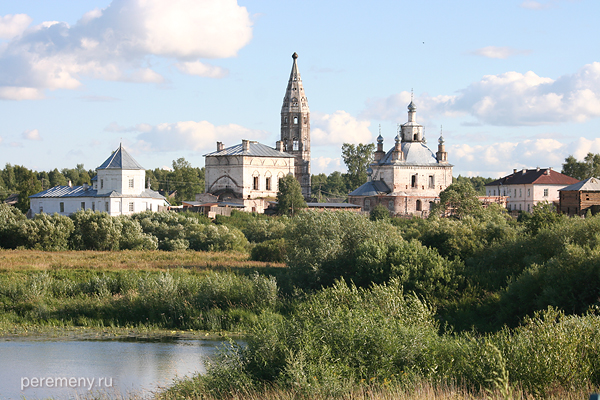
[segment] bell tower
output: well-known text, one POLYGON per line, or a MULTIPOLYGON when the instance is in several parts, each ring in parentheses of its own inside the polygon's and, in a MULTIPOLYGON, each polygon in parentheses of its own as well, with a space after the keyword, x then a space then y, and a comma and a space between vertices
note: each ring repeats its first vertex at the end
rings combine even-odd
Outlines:
POLYGON ((292 56, 293 60, 292 68, 281 110, 281 141, 284 151, 295 156, 295 176, 302 188, 302 193, 305 198, 310 198, 311 190, 310 149, 310 113, 300 74, 298 70, 297 61, 298 56, 295 52, 292 56))

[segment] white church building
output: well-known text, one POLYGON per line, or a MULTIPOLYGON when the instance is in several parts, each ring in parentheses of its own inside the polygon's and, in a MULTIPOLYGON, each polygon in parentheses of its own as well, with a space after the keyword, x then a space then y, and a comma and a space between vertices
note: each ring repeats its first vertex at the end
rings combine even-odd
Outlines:
POLYGON ((107 212, 110 216, 127 215, 148 210, 153 211, 165 210, 169 204, 163 195, 146 187, 145 174, 145 169, 121 146, 101 165, 96 169, 97 175, 92 179, 93 185, 74 186, 70 185, 54 187, 30 196, 30 211, 34 215, 39 213, 69 215, 79 210, 88 210, 107 212))

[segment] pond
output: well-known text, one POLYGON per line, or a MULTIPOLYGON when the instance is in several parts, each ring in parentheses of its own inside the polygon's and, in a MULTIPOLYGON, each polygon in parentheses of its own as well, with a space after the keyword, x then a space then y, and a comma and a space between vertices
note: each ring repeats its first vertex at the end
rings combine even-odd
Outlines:
POLYGON ((132 341, 50 340, 33 340, 26 338, 22 339, 0 340, 0 399, 34 399, 51 397, 57 399, 75 398, 101 392, 117 397, 129 394, 136 394, 143 397, 172 384, 174 379, 205 372, 206 359, 212 355, 223 341, 207 340, 132 341))

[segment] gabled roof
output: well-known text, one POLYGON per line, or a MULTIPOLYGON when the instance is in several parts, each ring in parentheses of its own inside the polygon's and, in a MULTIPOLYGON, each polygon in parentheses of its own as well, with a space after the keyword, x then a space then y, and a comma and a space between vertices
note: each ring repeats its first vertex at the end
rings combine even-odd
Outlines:
POLYGON ((489 183, 484 186, 512 185, 519 184, 533 184, 556 185, 571 185, 579 182, 578 180, 548 168, 549 169, 525 169, 514 173, 489 183))
POLYGON ((349 194, 349 196, 374 196, 382 194, 387 194, 391 192, 391 190, 384 181, 380 180, 372 181, 367 182, 349 194))
POLYGON ((120 145, 118 149, 100 166, 96 169, 111 169, 134 170, 144 170, 144 168, 120 145))
POLYGON ((294 156, 284 152, 281 152, 275 149, 257 142, 255 141, 249 141, 249 150, 243 150, 243 143, 214 152, 205 155, 205 157, 214 156, 224 156, 237 155, 248 156, 267 157, 290 158, 294 158, 294 156))
POLYGON ((600 179, 592 177, 561 189, 558 191, 600 191, 600 179))
POLYGON ((85 197, 95 197, 99 198, 114 197, 121 198, 119 197, 128 198, 150 198, 165 199, 165 197, 154 191, 149 189, 146 189, 137 195, 123 195, 122 193, 115 191, 108 193, 99 195, 97 191, 93 189, 89 186, 86 188, 82 186, 76 186, 72 187, 68 186, 57 186, 29 196, 29 198, 62 198, 85 197))

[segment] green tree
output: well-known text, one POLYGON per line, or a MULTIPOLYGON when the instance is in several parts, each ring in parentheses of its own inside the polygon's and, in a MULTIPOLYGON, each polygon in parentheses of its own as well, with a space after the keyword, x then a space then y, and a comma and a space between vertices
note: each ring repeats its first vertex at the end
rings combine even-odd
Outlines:
POLYGON ((189 200, 195 200, 195 194, 204 192, 204 169, 196 168, 192 167, 191 163, 185 160, 186 159, 182 157, 172 162, 173 169, 172 178, 174 188, 177 192, 176 198, 178 201, 189 200))
POLYGON ((574 156, 570 155, 565 159, 565 162, 562 166, 562 173, 579 180, 584 180, 593 177, 600 177, 600 154, 588 153, 582 162, 577 161, 574 156))
POLYGON ((546 201, 535 204, 531 213, 521 213, 519 220, 520 222, 524 223, 527 232, 535 236, 540 230, 550 227, 562 219, 567 217, 557 212, 553 204, 546 201))
POLYGON ((350 188, 352 191, 367 181, 367 169, 373 160, 373 154, 375 149, 375 145, 371 143, 365 145, 360 142, 357 146, 345 142, 342 146, 342 156, 348 170, 347 177, 350 188))
POLYGON ((377 204, 370 212, 370 218, 372 221, 383 220, 389 220, 390 215, 389 211, 384 205, 380 204, 377 204))
POLYGON ((42 184, 37 178, 36 174, 27 168, 20 166, 15 166, 15 176, 17 183, 16 191, 19 193, 19 199, 16 205, 23 213, 27 213, 30 207, 30 203, 29 196, 42 191, 42 184))
POLYGON ((55 168, 55 169, 50 172, 49 173, 50 187, 61 186, 65 186, 67 185, 67 181, 65 177, 62 173, 55 168))
POLYGON ((469 215, 475 216, 481 214, 483 207, 477 196, 477 193, 471 183, 467 181, 457 181, 449 186, 440 193, 440 202, 434 205, 431 210, 430 217, 441 216, 454 216, 461 219, 469 215))
POLYGON ((301 187, 299 183, 292 174, 290 174, 279 180, 277 197, 278 207, 278 214, 293 215, 299 210, 308 207, 302 195, 301 187))

